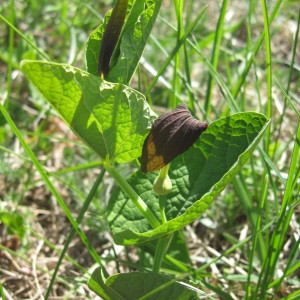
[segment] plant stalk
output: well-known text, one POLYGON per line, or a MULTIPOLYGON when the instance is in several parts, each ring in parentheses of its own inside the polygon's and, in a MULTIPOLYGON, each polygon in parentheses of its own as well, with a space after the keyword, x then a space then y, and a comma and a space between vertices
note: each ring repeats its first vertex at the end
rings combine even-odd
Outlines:
POLYGON ((173 237, 173 234, 171 234, 167 236, 158 240, 157 248, 156 248, 153 267, 153 272, 154 272, 158 273, 162 264, 163 260, 168 249, 171 241, 173 237))
POLYGON ((118 172, 115 168, 115 167, 108 165, 105 166, 109 173, 114 179, 118 184, 122 190, 133 202, 139 210, 144 216, 152 227, 154 229, 160 226, 161 226, 161 224, 156 217, 152 212, 147 205, 134 190, 128 183, 118 172))
POLYGON ((167 220, 165 212, 165 206, 166 202, 167 198, 166 200, 166 195, 159 195, 159 203, 160 211, 162 222, 163 224, 167 222, 167 220))

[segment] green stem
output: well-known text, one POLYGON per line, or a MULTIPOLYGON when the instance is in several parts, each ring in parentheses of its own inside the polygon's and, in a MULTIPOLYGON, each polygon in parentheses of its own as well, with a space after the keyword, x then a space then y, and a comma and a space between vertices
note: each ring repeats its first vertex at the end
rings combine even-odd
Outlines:
POLYGON ((158 273, 162 263, 165 255, 169 247, 171 241, 173 237, 173 234, 171 234, 167 236, 167 237, 159 239, 155 253, 153 268, 153 272, 154 272, 158 273))
POLYGON ((115 180, 123 191, 133 202, 139 210, 144 216, 152 227, 154 229, 162 225, 161 224, 152 212, 147 205, 139 196, 134 190, 128 183, 125 179, 122 178, 122 177, 114 167, 109 165, 105 165, 106 168, 109 173, 115 180))
POLYGON ((166 200, 166 195, 159 195, 159 203, 160 211, 162 222, 163 224, 167 222, 167 219, 165 213, 165 206, 166 202, 167 198, 166 200))

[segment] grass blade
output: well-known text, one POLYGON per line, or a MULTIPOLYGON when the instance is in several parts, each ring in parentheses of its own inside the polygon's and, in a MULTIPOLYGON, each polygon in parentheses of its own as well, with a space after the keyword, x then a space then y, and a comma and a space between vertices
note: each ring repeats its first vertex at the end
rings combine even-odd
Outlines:
MULTIPOLYGON (((266 106, 266 110, 265 112, 267 117, 271 119, 272 103, 272 70, 271 49, 270 35, 269 28, 269 19, 267 9, 267 4, 265 0, 262 0, 262 7, 264 23, 265 42, 266 50, 266 58, 267 80, 267 92, 268 98, 266 106)), ((267 129, 266 133, 265 142, 265 148, 267 153, 269 152, 269 148, 271 131, 271 126, 267 129)))
MULTIPOLYGON (((216 29, 216 31, 213 48, 212 56, 211 61, 211 65, 216 69, 217 69, 219 58, 220 49, 222 38, 223 38, 224 24, 225 17, 228 5, 228 0, 223 0, 222 7, 221 5, 221 10, 216 29)), ((211 101, 213 86, 213 78, 211 74, 210 72, 207 84, 207 88, 205 102, 205 107, 204 107, 207 114, 208 115, 212 114, 211 113, 211 101)))
POLYGON ((30 148, 27 144, 22 135, 11 118, 6 110, 2 104, 0 104, 0 110, 7 122, 27 153, 37 170, 40 174, 48 188, 59 204, 72 225, 89 251, 91 255, 98 264, 101 263, 98 255, 95 250, 91 245, 86 235, 82 232, 77 223, 73 217, 70 211, 54 186, 48 176, 47 173, 41 165, 34 154, 30 148))
MULTIPOLYGON (((76 234, 76 230, 73 228, 69 234, 65 242, 64 247, 62 251, 51 278, 51 280, 48 287, 45 295, 45 299, 48 299, 49 296, 54 283, 58 272, 64 257, 75 234, 76 234)), ((97 189, 102 181, 104 175, 106 170, 103 167, 102 169, 93 185, 93 186, 84 202, 83 206, 82 207, 76 220, 76 221, 78 225, 81 221, 91 202, 95 195, 97 189)), ((100 265, 104 271, 105 270, 102 264, 101 265, 100 265)))

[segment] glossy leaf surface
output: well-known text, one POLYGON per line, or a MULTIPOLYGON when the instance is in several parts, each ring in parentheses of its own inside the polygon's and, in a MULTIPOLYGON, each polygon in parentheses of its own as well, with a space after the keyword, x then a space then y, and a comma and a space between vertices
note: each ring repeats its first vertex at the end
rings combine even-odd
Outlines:
POLYGON ((114 161, 121 163, 130 161, 140 157, 143 142, 153 122, 156 117, 149 107, 142 94, 124 85, 110 83, 100 78, 76 68, 63 64, 48 63, 39 61, 26 61, 22 63, 22 70, 40 92, 61 116, 72 130, 91 148, 103 159, 108 159, 112 164, 114 161))
POLYGON ((93 273, 88 283, 89 288, 92 290, 103 299, 112 299, 116 300, 127 299, 139 299, 144 296, 147 299, 151 299, 155 300, 160 299, 180 299, 184 300, 193 299, 198 299, 196 291, 193 287, 178 282, 156 273, 148 273, 136 272, 117 274, 111 276, 106 279, 103 275, 101 268, 97 268, 93 273))
MULTIPOLYGON (((239 113, 229 117, 218 120, 209 125, 208 129, 203 133, 195 144, 172 162, 169 173, 173 186, 171 193, 167 195, 166 212, 168 222, 153 230, 132 203, 120 189, 116 189, 110 200, 108 210, 108 218, 115 242, 121 244, 138 244, 164 236, 180 229, 198 218, 208 207, 216 197, 234 177, 251 155, 269 123, 265 116, 257 113, 239 113)), ((128 180, 159 220, 159 208, 157 195, 153 192, 153 183, 158 173, 143 173, 139 171, 132 176, 128 180)))

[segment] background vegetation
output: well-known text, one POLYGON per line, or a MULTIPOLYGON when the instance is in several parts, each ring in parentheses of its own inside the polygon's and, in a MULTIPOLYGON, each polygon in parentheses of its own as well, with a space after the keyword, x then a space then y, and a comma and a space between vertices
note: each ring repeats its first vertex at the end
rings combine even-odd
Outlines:
MULTIPOLYGON (((183 235, 187 242, 193 274, 176 274, 204 291, 207 296, 218 299, 238 299, 259 296, 272 299, 285 298, 292 299, 299 296, 299 169, 300 46, 298 41, 299 35, 300 5, 297 1, 164 1, 157 21, 131 86, 146 94, 148 101, 159 114, 184 101, 200 119, 210 122, 231 113, 223 93, 230 93, 233 97, 238 111, 252 111, 261 112, 272 119, 272 123, 262 143, 242 171, 203 216, 184 230, 183 235), (190 36, 176 54, 160 77, 156 76, 187 28, 207 3, 207 9, 190 36), (212 80, 213 71, 219 81, 212 80)), ((12 1, 4 0, 1 5, 0 40, 0 101, 25 139, 75 218, 100 171, 99 158, 75 137, 20 71, 20 60, 40 58, 42 52, 53 62, 67 63, 85 69, 84 48, 89 34, 100 24, 104 14, 112 7, 114 1, 12 1), (41 53, 37 52, 32 45, 38 46, 41 53)), ((47 189, 12 129, 0 113, 0 268, 2 292, 8 299, 23 299, 43 297, 51 279, 52 273, 71 227, 54 197, 47 189)), ((110 237, 105 219, 105 207, 114 183, 109 176, 104 178, 80 226, 110 273, 135 271, 152 260, 143 249, 126 248, 115 245, 110 237)), ((94 260, 79 238, 75 237, 61 266, 51 293, 52 299, 65 298, 87 299, 95 297, 86 285, 94 260)), ((125 178, 132 173, 137 166, 129 165, 120 170, 125 178)), ((165 266, 165 273, 172 272, 165 266)))

